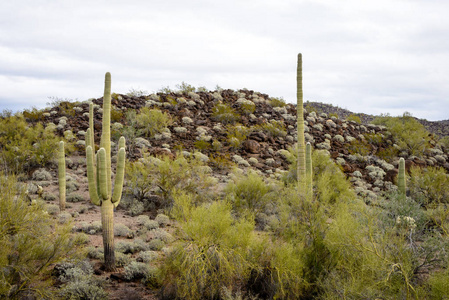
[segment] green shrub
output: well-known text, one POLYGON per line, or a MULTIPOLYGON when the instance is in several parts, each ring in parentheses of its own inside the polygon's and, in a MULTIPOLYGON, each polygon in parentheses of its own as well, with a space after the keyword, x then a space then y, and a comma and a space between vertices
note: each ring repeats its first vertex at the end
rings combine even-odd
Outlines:
POLYGON ((240 119, 240 117, 238 113, 228 104, 219 102, 219 103, 215 104, 213 108, 212 109, 212 118, 216 121, 226 124, 230 124, 234 123, 240 119))
POLYGON ((283 121, 271 120, 270 121, 261 125, 255 127, 255 130, 260 130, 272 137, 284 137, 287 135, 287 131, 285 125, 283 121))
POLYGON ((433 204, 445 203, 449 203, 449 176, 444 168, 438 167, 428 167, 424 169, 417 167, 412 167, 410 171, 410 178, 407 184, 411 197, 423 205, 427 207, 433 204))
POLYGON ((350 114, 346 119, 348 121, 352 121, 357 123, 360 124, 362 123, 360 118, 359 116, 354 114, 350 114))
POLYGON ((236 149, 240 147, 242 144, 247 138, 250 133, 251 133, 252 129, 242 125, 238 124, 236 125, 228 126, 226 132, 227 136, 227 140, 230 146, 236 149))
POLYGON ((266 195, 270 192, 270 187, 263 178, 254 172, 249 172, 245 175, 236 175, 235 179, 229 182, 225 189, 226 194, 228 195, 233 205, 236 210, 242 212, 244 209, 255 213, 263 211, 269 199, 266 195))
POLYGON ((376 118, 373 122, 373 124, 386 126, 391 133, 396 143, 400 148, 408 151, 412 155, 421 156, 429 146, 429 133, 421 123, 420 123, 414 118, 409 113, 405 112, 402 117, 393 117, 386 115, 376 118))
MULTIPOLYGON (((19 114, 5 119, 0 119, 0 166, 4 172, 17 174, 28 171, 37 167, 43 167, 53 158, 58 148, 60 138, 55 135, 55 131, 56 127, 49 125, 44 128, 42 124, 38 123, 33 126, 28 126, 23 116, 19 114)), ((74 144, 67 143, 69 146, 74 144)))
POLYGON ((171 125, 172 125, 173 121, 173 117, 169 114, 158 109, 151 109, 147 107, 143 107, 137 115, 135 120, 137 127, 142 134, 148 137, 154 137, 155 134, 160 133, 166 128, 171 125))
POLYGON ((273 97, 271 98, 270 99, 270 105, 273 107, 282 107, 286 106, 286 101, 281 97, 279 98, 273 97))
POLYGON ((211 204, 192 209, 189 214, 184 216, 179 222, 184 235, 189 238, 178 244, 168 257, 164 268, 165 278, 164 284, 167 290, 174 286, 177 297, 187 299, 214 298, 218 296, 223 286, 234 286, 248 278, 250 269, 246 259, 252 238, 253 222, 244 219, 234 220, 231 215, 230 206, 223 202, 215 202, 211 204))
POLYGON ((145 263, 133 261, 125 267, 125 278, 128 280, 134 280, 141 279, 142 282, 152 287, 158 287, 160 284, 160 271, 158 268, 152 267, 145 263))
POLYGON ((127 185, 138 199, 143 199, 150 191, 161 196, 163 200, 162 205, 168 207, 172 205, 173 197, 173 193, 177 190, 182 190, 193 193, 197 196, 199 200, 206 198, 210 187, 216 182, 210 175, 211 170, 198 158, 194 155, 190 158, 186 158, 181 155, 173 159, 166 157, 160 159, 148 155, 136 162, 127 164, 127 185))
POLYGON ((48 287, 52 285, 49 275, 52 269, 52 265, 75 256, 77 251, 78 239, 72 237, 70 224, 61 225, 44 211, 44 207, 38 201, 30 206, 26 197, 25 190, 20 187, 13 176, 6 177, 0 174, 0 279, 0 298, 11 299, 19 299, 25 296, 33 296, 44 298, 53 298, 52 290, 48 287))

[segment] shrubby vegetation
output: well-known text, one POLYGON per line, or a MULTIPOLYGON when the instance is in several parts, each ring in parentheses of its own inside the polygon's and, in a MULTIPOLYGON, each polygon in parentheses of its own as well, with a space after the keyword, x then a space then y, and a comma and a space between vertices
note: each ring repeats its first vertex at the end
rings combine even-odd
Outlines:
POLYGON ((374 124, 386 126, 392 135, 399 147, 406 150, 412 155, 420 156, 424 153, 425 149, 429 147, 429 133, 422 124, 412 117, 410 113, 405 112, 402 117, 392 117, 388 115, 383 115, 377 118, 373 122, 374 124))
POLYGON ((18 183, 13 176, 0 175, 0 287, 0 298, 9 299, 21 299, 27 296, 32 296, 49 299, 54 297, 51 287, 52 283, 49 275, 54 264, 75 256, 77 249, 78 239, 72 235, 70 223, 60 225, 47 213, 45 204, 35 200, 30 204, 26 197, 26 189, 18 183))
MULTIPOLYGON (((58 148, 58 144, 61 139, 55 134, 56 128, 53 124, 49 124, 45 127, 40 123, 33 125, 29 125, 26 121, 23 115, 19 113, 14 115, 4 113, 0 119, 0 170, 6 173, 12 173, 17 174, 27 172, 32 169, 44 166, 53 158, 58 148)), ((71 143, 68 143, 67 150, 70 150, 71 143)))

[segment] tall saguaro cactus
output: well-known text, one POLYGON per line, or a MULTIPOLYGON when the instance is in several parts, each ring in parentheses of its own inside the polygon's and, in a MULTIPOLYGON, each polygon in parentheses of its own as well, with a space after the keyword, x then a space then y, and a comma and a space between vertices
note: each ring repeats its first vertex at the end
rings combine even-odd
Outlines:
POLYGON ((65 159, 65 155, 64 142, 60 141, 59 145, 58 158, 58 172, 59 194, 59 206, 61 211, 65 210, 66 200, 66 178, 65 159))
POLYGON ((302 54, 300 53, 298 54, 297 69, 297 139, 298 151, 297 172, 299 187, 304 190, 305 186, 306 165, 305 150, 304 124, 303 94, 302 77, 302 54))
POLYGON ((109 72, 105 76, 105 85, 103 103, 102 136, 101 134, 100 148, 95 157, 94 152, 95 147, 94 143, 93 120, 93 109, 90 105, 90 126, 86 133, 86 154, 88 183, 89 193, 92 203, 101 207, 101 217, 103 237, 105 269, 109 271, 115 270, 114 237, 113 212, 114 208, 119 204, 121 197, 124 179, 125 161, 125 138, 121 137, 119 141, 119 147, 117 165, 114 186, 112 190, 111 152, 110 129, 111 99, 111 76, 109 72))
POLYGON ((398 189, 404 199, 406 196, 406 186, 405 167, 405 162, 404 158, 400 158, 399 162, 398 175, 397 185, 398 183, 398 189))

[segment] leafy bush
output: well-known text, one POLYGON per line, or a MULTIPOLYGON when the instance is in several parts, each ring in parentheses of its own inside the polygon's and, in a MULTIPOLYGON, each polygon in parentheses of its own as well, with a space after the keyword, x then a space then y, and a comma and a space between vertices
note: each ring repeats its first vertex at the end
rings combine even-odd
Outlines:
POLYGON ((233 181, 230 181, 226 187, 225 191, 229 197, 234 207, 239 211, 248 210, 256 213, 263 210, 268 200, 266 196, 270 192, 270 187, 263 178, 254 172, 249 172, 245 175, 237 175, 233 181))
POLYGON ((352 121, 357 123, 360 124, 362 123, 360 117, 354 114, 350 114, 346 119, 348 121, 352 121))
POLYGON ((212 118, 216 121, 226 124, 230 124, 235 123, 238 119, 239 121, 240 117, 238 113, 228 104, 219 102, 220 103, 215 104, 213 108, 212 109, 212 118))
POLYGON ((168 286, 173 286, 177 297, 185 299, 213 298, 218 296, 223 286, 236 286, 249 276, 249 265, 247 259, 248 251, 252 238, 253 222, 244 219, 234 220, 231 215, 230 205, 223 202, 214 202, 210 204, 194 208, 180 220, 180 225, 186 239, 175 247, 167 259, 164 270, 165 276, 164 286, 169 290, 168 286))
POLYGON ((139 199, 142 199, 151 192, 161 195, 164 202, 162 206, 171 206, 173 199, 173 193, 177 190, 182 190, 194 193, 199 200, 207 197, 208 189, 216 182, 210 175, 211 170, 199 159, 195 158, 195 154, 190 158, 186 158, 181 155, 173 159, 166 157, 160 159, 146 155, 145 157, 136 162, 127 164, 127 185, 139 199))
POLYGON ((269 136, 274 137, 285 137, 287 134, 287 132, 285 124, 281 121, 274 120, 270 120, 269 122, 255 127, 255 130, 261 130, 269 135, 269 136))
POLYGON ((169 114, 158 109, 151 109, 148 107, 143 107, 140 111, 136 116, 136 124, 139 129, 141 133, 148 137, 154 137, 155 134, 160 133, 174 122, 173 117, 169 114))
POLYGON ((405 112, 402 117, 392 117, 388 115, 384 115, 376 118, 373 122, 374 124, 386 126, 401 149, 407 150, 410 154, 419 156, 423 154, 425 150, 429 147, 429 133, 421 123, 420 123, 414 118, 409 113, 405 112))
POLYGON ((48 288, 51 284, 49 275, 54 264, 74 256, 77 251, 78 239, 71 234, 71 228, 70 224, 60 225, 49 215, 45 211, 43 203, 37 202, 30 205, 26 198, 25 189, 20 187, 13 176, 6 177, 0 174, 0 246, 0 298, 17 299, 29 295, 45 298, 52 298, 51 290, 48 288))
POLYGON ((125 266, 125 278, 128 280, 134 280, 141 279, 144 284, 147 284, 153 287, 158 287, 160 284, 160 270, 154 267, 152 267, 145 263, 132 261, 129 265, 125 266))
POLYGON ((232 125, 228 126, 226 132, 227 136, 227 140, 231 147, 236 148, 236 149, 240 147, 242 143, 246 140, 248 135, 251 133, 252 129, 239 124, 231 126, 232 125))
POLYGON ((60 138, 55 135, 55 131, 56 127, 49 125, 45 128, 39 123, 33 126, 28 126, 23 116, 18 114, 0 120, 0 168, 5 172, 18 174, 40 166, 45 166, 54 156, 58 149, 58 145, 60 138))
POLYGON ((428 167, 425 169, 417 167, 412 167, 410 171, 410 179, 408 183, 408 188, 410 192, 410 197, 411 197, 426 207, 433 205, 431 204, 449 203, 449 176, 444 168, 438 167, 428 167))
POLYGON ((281 97, 279 98, 273 97, 271 98, 270 99, 270 103, 272 107, 282 107, 286 106, 286 101, 281 97))

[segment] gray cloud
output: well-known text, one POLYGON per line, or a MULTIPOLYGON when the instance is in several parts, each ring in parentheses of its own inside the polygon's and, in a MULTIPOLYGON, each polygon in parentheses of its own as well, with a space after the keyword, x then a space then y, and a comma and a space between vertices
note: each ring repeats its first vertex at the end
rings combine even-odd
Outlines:
POLYGON ((101 96, 104 72, 109 71, 113 74, 113 91, 126 93, 131 88, 154 91, 166 86, 174 87, 182 81, 212 89, 218 84, 222 87, 235 89, 245 87, 275 96, 282 96, 289 102, 295 102, 296 53, 302 51, 304 60, 304 94, 306 99, 331 103, 357 112, 402 114, 406 110, 418 117, 433 119, 448 119, 449 102, 446 98, 448 94, 449 44, 447 37, 449 22, 445 15, 449 5, 444 1, 392 1, 382 0, 371 2, 351 0, 337 1, 324 0, 312 1, 282 0, 209 1, 203 0, 184 1, 176 0, 152 1, 83 1, 16 0, 0 2, 0 109, 7 108, 20 109, 34 106, 43 107, 50 96, 83 100, 88 98, 101 96))

